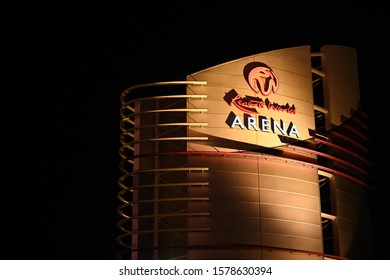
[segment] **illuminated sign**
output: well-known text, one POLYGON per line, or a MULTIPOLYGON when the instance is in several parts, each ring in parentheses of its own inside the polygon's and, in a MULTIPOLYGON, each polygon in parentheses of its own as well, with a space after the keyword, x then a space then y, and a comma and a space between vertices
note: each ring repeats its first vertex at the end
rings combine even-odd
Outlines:
POLYGON ((272 109, 278 111, 284 111, 288 113, 295 114, 296 112, 294 105, 290 106, 287 102, 285 105, 281 105, 275 102, 271 102, 267 97, 264 101, 262 98, 252 97, 248 96, 242 97, 233 89, 225 95, 224 99, 230 106, 234 105, 240 110, 247 113, 253 114, 257 114, 259 109, 263 108, 272 109))
POLYGON ((265 147, 277 147, 285 144, 285 137, 289 137, 293 140, 304 140, 312 138, 309 131, 315 128, 311 57, 310 46, 303 46, 257 54, 228 62, 205 69, 187 76, 188 81, 207 81, 207 86, 201 87, 188 87, 187 95, 199 94, 208 97, 200 99, 189 99, 186 106, 190 109, 203 109, 202 113, 189 113, 187 117, 188 122, 207 125, 191 125, 187 131, 190 136, 206 136, 210 140, 203 142, 190 142, 188 149, 193 150, 221 150, 225 151, 247 149, 247 144, 265 147))
POLYGON ((242 120, 231 111, 225 123, 231 128, 237 126, 242 129, 245 129, 265 132, 279 134, 286 136, 299 138, 299 133, 295 125, 291 121, 287 126, 281 118, 278 122, 272 118, 268 119, 264 116, 252 117, 251 114, 259 114, 262 109, 274 110, 291 114, 295 114, 296 110, 295 105, 283 104, 282 105, 275 102, 271 102, 268 97, 264 99, 256 96, 259 95, 268 96, 272 93, 276 93, 279 87, 279 81, 273 70, 265 64, 260 62, 251 62, 246 65, 243 70, 245 79, 253 92, 255 93, 255 96, 248 96, 242 97, 233 89, 225 94, 224 99, 230 106, 235 106, 241 111, 245 113, 242 120))
POLYGON ((264 116, 259 115, 257 119, 248 114, 244 114, 243 123, 238 116, 231 112, 227 118, 226 122, 232 129, 236 126, 240 127, 241 129, 245 129, 259 131, 270 133, 270 132, 275 133, 280 133, 285 136, 289 136, 290 137, 294 135, 299 139, 299 134, 297 129, 291 121, 288 126, 282 121, 284 120, 277 121, 272 118, 268 119, 264 116))

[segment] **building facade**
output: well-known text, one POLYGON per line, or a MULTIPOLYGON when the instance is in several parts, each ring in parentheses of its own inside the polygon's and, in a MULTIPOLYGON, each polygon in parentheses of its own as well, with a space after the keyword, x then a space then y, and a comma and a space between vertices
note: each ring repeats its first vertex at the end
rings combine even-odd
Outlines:
POLYGON ((228 62, 188 75, 186 81, 161 82, 133 86, 122 92, 120 168, 123 175, 119 179, 120 190, 118 197, 121 202, 118 212, 123 219, 117 224, 122 233, 117 240, 124 250, 117 255, 125 259, 371 259, 371 236, 369 224, 368 195, 371 190, 369 134, 368 117, 361 108, 356 50, 347 46, 325 45, 317 52, 312 52, 310 46, 301 46, 262 53, 228 62))

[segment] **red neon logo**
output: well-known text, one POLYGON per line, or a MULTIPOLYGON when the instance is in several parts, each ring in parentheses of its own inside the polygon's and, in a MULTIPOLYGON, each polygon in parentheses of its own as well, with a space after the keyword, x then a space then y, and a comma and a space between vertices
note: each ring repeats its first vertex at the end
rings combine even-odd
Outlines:
POLYGON ((246 65, 244 69, 244 76, 251 89, 257 94, 261 94, 267 96, 272 93, 276 93, 279 87, 279 82, 277 77, 273 70, 265 64, 260 62, 253 62, 246 65))
MULTIPOLYGON (((260 62, 251 62, 246 65, 243 70, 244 77, 250 87, 257 95, 261 94, 264 96, 268 96, 272 93, 276 93, 279 88, 279 81, 272 69, 265 64, 260 62)), ((226 93, 225 94, 224 99, 230 106, 234 106, 245 113, 254 114, 259 114, 259 110, 263 108, 272 109, 278 111, 283 111, 290 114, 295 114, 296 110, 295 105, 290 105, 289 103, 283 104, 276 103, 269 100, 268 97, 263 100, 261 97, 255 96, 247 96, 242 97, 233 89, 226 93)))

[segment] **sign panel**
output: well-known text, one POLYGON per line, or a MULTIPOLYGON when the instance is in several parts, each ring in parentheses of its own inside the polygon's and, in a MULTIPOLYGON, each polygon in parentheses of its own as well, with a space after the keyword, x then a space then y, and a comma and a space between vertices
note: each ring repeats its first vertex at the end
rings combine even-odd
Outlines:
MULTIPOLYGON (((267 147, 274 147, 284 145, 279 136, 287 137, 298 140, 306 140, 310 138, 309 129, 315 129, 311 65, 311 54, 309 46, 304 46, 273 51, 239 59, 209 68, 187 76, 187 80, 207 81, 207 86, 188 88, 188 94, 202 94, 207 95, 207 99, 197 100, 191 99, 188 103, 188 108, 199 108, 208 109, 204 114, 188 114, 188 122, 207 122, 207 126, 189 128, 190 136, 200 135, 209 137, 211 146, 216 147, 237 150, 244 149, 245 144, 267 147)), ((198 150, 194 145, 192 149, 198 150)))

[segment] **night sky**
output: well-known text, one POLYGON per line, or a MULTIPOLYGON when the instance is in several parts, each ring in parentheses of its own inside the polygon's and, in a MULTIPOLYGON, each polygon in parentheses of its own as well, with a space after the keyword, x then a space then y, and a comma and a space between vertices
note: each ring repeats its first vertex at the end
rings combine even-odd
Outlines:
MULTIPOLYGON (((187 75, 215 65, 259 53, 296 46, 309 45, 317 52, 321 46, 329 44, 350 46, 357 49, 362 106, 370 116, 372 125, 372 144, 374 152, 375 191, 372 195, 372 218, 375 259, 388 259, 389 242, 384 227, 389 220, 388 183, 383 183, 387 151, 383 150, 386 130, 387 92, 384 61, 388 52, 384 41, 389 33, 388 16, 383 5, 371 1, 360 4, 354 0, 349 4, 331 4, 327 1, 302 1, 303 5, 287 4, 264 5, 263 1, 240 1, 236 4, 220 1, 171 1, 179 4, 141 4, 136 7, 59 7, 25 21, 17 34, 12 34, 9 45, 12 55, 5 55, 14 66, 8 70, 19 77, 11 80, 15 111, 6 115, 5 120, 13 119, 7 138, 12 144, 13 150, 6 174, 11 176, 2 187, 11 193, 3 197, 5 208, 2 212, 6 224, 1 259, 114 259, 119 249, 115 241, 119 233, 116 227, 119 216, 116 211, 119 204, 117 194, 120 190, 117 181, 119 177, 120 95, 123 90, 135 84, 164 81, 185 80, 187 75)), ((11 146, 6 146, 4 153, 9 154, 11 146)), ((10 109, 7 102, 2 110, 10 109)))

